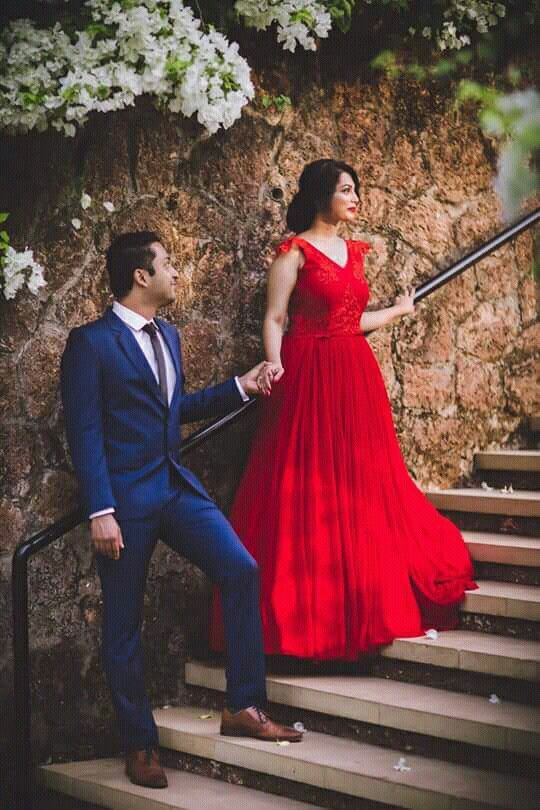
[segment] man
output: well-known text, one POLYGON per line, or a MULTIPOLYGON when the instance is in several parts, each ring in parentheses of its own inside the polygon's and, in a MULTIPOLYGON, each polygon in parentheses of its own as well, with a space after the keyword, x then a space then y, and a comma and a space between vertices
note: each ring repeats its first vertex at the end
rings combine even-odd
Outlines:
POLYGON ((258 601, 258 567, 196 477, 180 464, 181 423, 219 416, 235 409, 252 394, 267 389, 268 364, 261 363, 242 376, 191 394, 185 394, 179 335, 174 327, 155 317, 158 308, 174 301, 178 274, 156 232, 144 231, 124 234, 115 239, 107 252, 107 267, 115 302, 100 319, 71 331, 62 360, 61 384, 67 435, 82 500, 87 511, 103 594, 103 659, 126 755, 126 771, 132 782, 150 787, 167 787, 167 778, 159 763, 157 731, 144 687, 141 636, 142 609, 147 569, 158 538, 201 568, 221 589, 226 640, 227 703, 222 715, 221 734, 246 735, 263 739, 300 741, 301 735, 293 729, 273 723, 262 709, 266 700, 264 663, 258 601))

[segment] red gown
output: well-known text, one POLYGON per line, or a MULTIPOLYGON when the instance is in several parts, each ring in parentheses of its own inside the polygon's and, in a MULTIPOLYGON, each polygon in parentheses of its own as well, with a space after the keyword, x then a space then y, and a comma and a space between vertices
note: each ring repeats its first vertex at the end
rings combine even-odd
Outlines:
MULTIPOLYGON (((259 424, 230 516, 231 524, 260 567, 261 607, 265 652, 321 660, 336 659, 355 660, 360 654, 399 637, 421 636, 427 628, 450 629, 457 625, 459 604, 466 589, 475 589, 472 564, 462 536, 454 524, 439 514, 409 476, 395 434, 389 401, 379 366, 365 337, 359 332, 359 321, 370 296, 362 265, 369 245, 360 241, 347 241, 348 259, 343 268, 302 238, 295 237, 279 245, 279 252, 287 252, 295 242, 306 257, 289 305, 289 328, 282 345, 283 378, 259 405, 259 424)), ((209 642, 214 650, 223 649, 219 596, 215 594, 209 642)))

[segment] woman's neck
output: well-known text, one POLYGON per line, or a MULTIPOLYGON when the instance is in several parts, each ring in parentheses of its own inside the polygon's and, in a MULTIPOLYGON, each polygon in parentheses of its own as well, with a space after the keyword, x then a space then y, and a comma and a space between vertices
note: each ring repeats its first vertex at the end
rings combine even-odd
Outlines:
POLYGON ((312 235, 325 240, 330 240, 334 239, 338 236, 337 229, 339 224, 324 219, 324 218, 319 215, 315 219, 309 229, 309 231, 312 235))

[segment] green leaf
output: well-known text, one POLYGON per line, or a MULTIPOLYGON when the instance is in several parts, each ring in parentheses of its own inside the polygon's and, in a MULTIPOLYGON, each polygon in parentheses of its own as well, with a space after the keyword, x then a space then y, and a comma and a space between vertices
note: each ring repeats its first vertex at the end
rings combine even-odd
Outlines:
POLYGON ((505 134, 506 128, 502 116, 492 109, 483 109, 479 116, 482 129, 487 133, 497 136, 501 136, 505 134))
POLYGON ((81 89, 81 85, 76 84, 64 89, 62 93, 62 97, 69 103, 77 99, 81 89))
POLYGON ((9 235, 7 231, 3 230, 1 231, 0 232, 0 241, 4 242, 5 243, 9 243, 9 235))
POLYGON ((6 221, 9 217, 10 216, 9 213, 5 212, 1 213, 0 214, 0 223, 2 223, 6 221))
POLYGON ((472 50, 468 48, 464 48, 458 51, 455 55, 455 59, 457 63, 462 65, 466 65, 470 63, 473 57, 472 50))
POLYGON ((407 73, 417 80, 420 81, 424 80, 427 74, 427 72, 425 68, 417 63, 414 63, 407 66, 406 71, 407 73))
POLYGON ((172 82, 180 82, 184 76, 186 71, 190 64, 190 61, 177 59, 171 56, 166 62, 166 72, 167 76, 172 82))
POLYGON ((433 73, 435 76, 442 77, 447 76, 455 72, 456 68, 456 64, 452 60, 448 59, 442 59, 434 66, 433 73))
POLYGON ((540 149, 540 120, 538 119, 532 121, 529 123, 520 126, 518 139, 520 143, 526 148, 531 150, 540 149))

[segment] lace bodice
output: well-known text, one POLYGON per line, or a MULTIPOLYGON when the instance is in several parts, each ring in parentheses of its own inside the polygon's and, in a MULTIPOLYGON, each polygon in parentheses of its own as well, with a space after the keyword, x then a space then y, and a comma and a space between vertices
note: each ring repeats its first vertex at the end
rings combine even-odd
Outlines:
POLYGON ((310 335, 316 337, 327 337, 341 335, 360 334, 359 322, 369 297, 369 290, 364 274, 364 257, 371 246, 361 241, 346 240, 347 250, 347 260, 343 268, 306 240, 295 236, 280 244, 277 253, 287 253, 295 243, 302 251, 305 258, 304 264, 298 273, 298 279, 289 303, 289 336, 310 335))

